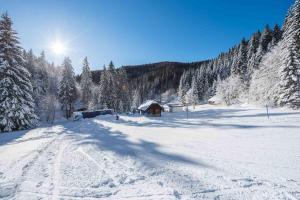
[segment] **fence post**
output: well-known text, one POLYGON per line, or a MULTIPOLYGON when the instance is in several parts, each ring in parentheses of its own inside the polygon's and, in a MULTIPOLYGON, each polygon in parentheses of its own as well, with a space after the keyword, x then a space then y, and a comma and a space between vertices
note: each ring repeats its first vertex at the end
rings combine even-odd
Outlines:
POLYGON ((267 116, 269 120, 269 112, 268 105, 266 103, 266 106, 267 116))

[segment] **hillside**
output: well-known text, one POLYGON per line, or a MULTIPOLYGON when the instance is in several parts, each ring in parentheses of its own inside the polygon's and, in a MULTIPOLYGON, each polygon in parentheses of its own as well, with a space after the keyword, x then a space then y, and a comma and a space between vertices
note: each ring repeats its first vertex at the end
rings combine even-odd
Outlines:
MULTIPOLYGON (((209 61, 203 61, 199 62, 188 63, 172 62, 163 62, 147 64, 139 65, 124 66, 120 68, 125 70, 127 75, 128 81, 132 91, 137 90, 142 93, 141 94, 142 101, 148 98, 154 98, 158 95, 172 89, 176 91, 178 89, 180 80, 184 71, 190 69, 194 69, 200 66, 204 63, 206 63, 209 61)), ((92 79, 95 84, 99 83, 102 70, 92 71, 92 79)))

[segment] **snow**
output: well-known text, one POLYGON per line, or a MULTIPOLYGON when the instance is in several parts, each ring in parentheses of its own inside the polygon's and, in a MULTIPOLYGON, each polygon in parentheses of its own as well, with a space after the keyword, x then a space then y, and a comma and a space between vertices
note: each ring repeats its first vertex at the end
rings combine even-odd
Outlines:
POLYGON ((27 131, 0 134, 0 199, 103 199, 107 200, 126 199, 223 199, 300 199, 300 112, 281 109, 270 109, 270 120, 266 115, 265 109, 248 105, 228 107, 204 105, 198 106, 189 115, 189 119, 186 119, 186 112, 172 113, 163 113, 162 118, 149 118, 142 116, 120 116, 120 120, 116 121, 113 116, 100 116, 96 118, 56 124, 51 127, 42 127, 27 131))
POLYGON ((211 97, 208 101, 209 103, 214 104, 221 104, 222 101, 221 98, 218 97, 218 96, 215 96, 211 97))

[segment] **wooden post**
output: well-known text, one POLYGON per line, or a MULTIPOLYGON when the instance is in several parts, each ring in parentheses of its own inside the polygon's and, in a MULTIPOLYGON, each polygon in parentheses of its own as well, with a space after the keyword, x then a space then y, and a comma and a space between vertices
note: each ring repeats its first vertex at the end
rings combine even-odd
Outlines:
POLYGON ((189 118, 188 111, 189 113, 188 107, 188 103, 187 105, 187 109, 186 107, 187 115, 187 120, 189 118))
POLYGON ((269 120, 269 112, 268 105, 266 103, 266 106, 267 116, 269 120))

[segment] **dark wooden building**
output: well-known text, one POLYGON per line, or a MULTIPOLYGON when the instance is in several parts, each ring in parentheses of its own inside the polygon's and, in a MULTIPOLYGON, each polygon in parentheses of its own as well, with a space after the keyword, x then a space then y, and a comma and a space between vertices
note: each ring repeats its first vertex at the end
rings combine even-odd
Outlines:
POLYGON ((152 100, 148 100, 148 101, 141 105, 140 105, 138 109, 141 114, 151 117, 161 117, 161 112, 163 111, 163 107, 158 103, 157 102, 152 100))

